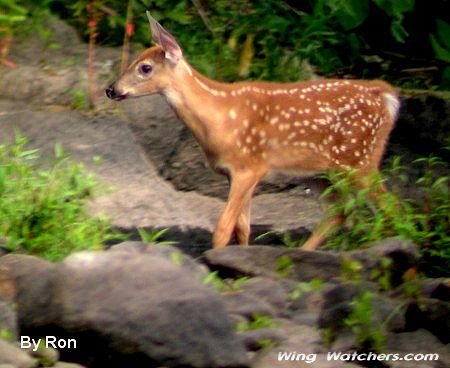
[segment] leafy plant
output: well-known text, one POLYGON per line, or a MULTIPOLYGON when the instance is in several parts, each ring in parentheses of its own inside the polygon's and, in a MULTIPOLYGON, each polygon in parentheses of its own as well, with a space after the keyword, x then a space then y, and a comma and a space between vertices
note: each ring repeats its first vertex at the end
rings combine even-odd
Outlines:
POLYGON ((203 285, 212 285, 215 290, 219 292, 233 292, 241 290, 242 285, 250 279, 244 276, 234 280, 230 279, 224 279, 220 277, 218 271, 213 271, 206 276, 203 280, 203 285))
POLYGON ((0 328, 0 338, 3 340, 12 342, 15 341, 16 337, 15 334, 6 328, 0 328))
POLYGON ((276 323, 274 322, 272 317, 258 313, 257 312, 252 314, 251 320, 247 321, 249 320, 242 321, 237 324, 236 329, 239 332, 243 332, 245 331, 261 329, 270 328, 276 327, 276 323))
POLYGON ((309 282, 301 282, 298 284, 296 289, 290 293, 289 298, 290 300, 294 300, 298 299, 305 293, 307 293, 320 290, 323 286, 324 282, 320 279, 314 279, 309 282))
POLYGON ((86 90, 82 88, 75 88, 70 91, 72 95, 71 107, 76 110, 80 110, 81 111, 86 109, 88 105, 88 97, 87 90, 86 90))
POLYGON ((377 282, 381 290, 387 291, 392 289, 391 280, 392 276, 391 272, 392 258, 386 257, 381 257, 378 263, 378 266, 372 270, 370 278, 377 282))
POLYGON ((175 251, 170 254, 170 258, 173 263, 178 266, 182 266, 183 264, 183 253, 177 250, 178 251, 175 251))
MULTIPOLYGON (((324 192, 325 196, 332 194, 338 199, 331 204, 329 216, 344 215, 346 219, 344 226, 347 230, 335 233, 327 243, 327 247, 342 249, 355 249, 375 241, 394 236, 399 236, 410 240, 421 247, 423 258, 431 272, 436 272, 444 275, 449 273, 447 266, 450 262, 450 193, 449 186, 450 180, 448 176, 438 176, 439 169, 445 169, 448 165, 436 156, 415 160, 414 165, 421 168, 422 174, 416 181, 417 199, 401 199, 399 194, 391 192, 382 194, 376 203, 371 197, 371 193, 379 187, 386 179, 380 176, 374 177, 369 180, 371 185, 364 189, 358 189, 354 187, 352 177, 353 173, 332 173, 327 176, 333 184, 324 192)), ((399 180, 404 180, 408 176, 401 167, 394 167, 391 172, 398 176, 399 180)), ((400 160, 394 160, 394 165, 399 165, 400 160)))
POLYGON ((13 28, 18 24, 24 21, 27 17, 27 12, 26 8, 18 4, 13 0, 0 0, 0 66, 5 65, 9 67, 15 66, 15 64, 6 58, 9 52, 10 47, 12 42, 13 28))
POLYGON ((382 351, 383 349, 386 337, 386 333, 383 329, 383 326, 373 319, 374 313, 372 300, 375 295, 369 291, 361 291, 352 301, 350 305, 352 309, 350 313, 344 320, 344 325, 351 328, 356 337, 356 342, 360 348, 373 349, 376 351, 382 351))
POLYGON ((413 11, 415 6, 415 0, 397 0, 393 1, 389 0, 372 0, 376 5, 392 18, 391 27, 391 33, 398 42, 404 42, 408 34, 407 30, 403 26, 403 21, 405 13, 413 11))
POLYGON ((17 135, 15 144, 9 145, 4 144, 0 145, 0 237, 6 238, 6 247, 11 251, 42 256, 50 260, 59 260, 75 250, 88 249, 101 249, 106 241, 120 237, 112 231, 110 224, 104 219, 91 217, 85 210, 85 205, 98 189, 98 185, 93 176, 85 172, 83 165, 70 162, 68 155, 64 153, 58 144, 55 148, 55 160, 51 164, 50 168, 45 168, 38 163, 38 150, 26 150, 27 139, 17 135))
POLYGON ((160 245, 172 245, 177 243, 174 241, 166 240, 164 241, 160 239, 168 232, 169 228, 160 229, 156 229, 146 230, 142 228, 138 228, 137 230, 140 236, 142 241, 148 243, 154 243, 160 245))
MULTIPOLYGON (((246 0, 217 1, 157 0, 128 0, 125 4, 118 0, 60 0, 56 2, 45 0, 36 5, 33 1, 2 0, 12 5, 25 4, 27 20, 42 19, 34 14, 52 11, 67 19, 81 31, 90 45, 90 62, 89 97, 93 99, 95 48, 96 43, 123 45, 121 72, 127 63, 131 42, 149 45, 149 30, 144 11, 149 10, 180 42, 190 62, 208 76, 223 80, 232 81, 244 78, 286 81, 296 81, 310 78, 315 71, 328 75, 356 73, 364 77, 370 67, 360 70, 367 51, 378 53, 378 45, 372 45, 374 34, 383 34, 383 41, 400 46, 390 52, 402 53, 401 43, 407 43, 410 34, 417 35, 417 31, 404 18, 410 13, 419 12, 420 8, 414 0, 310 0, 299 2, 271 0, 258 1, 246 0), (377 21, 375 33, 373 29, 373 20, 377 21), (379 21, 380 13, 383 21, 379 21)), ((446 44, 438 34, 446 35, 439 30, 430 40, 436 50, 442 48, 446 44)), ((431 59, 427 50, 425 55, 420 55, 420 59, 431 59)), ((442 80, 449 74, 448 69, 443 69, 442 80)), ((434 33, 431 25, 425 32, 434 33)), ((45 31, 46 27, 38 27, 40 32, 45 31)), ((437 50, 436 57, 443 54, 437 50)), ((6 8, 6 15, 12 11, 6 8)), ((387 59, 383 66, 390 64, 387 59)), ((391 79, 398 81, 395 75, 391 79)))
POLYGON ((260 338, 262 339, 257 339, 257 341, 256 341, 259 346, 259 348, 264 349, 271 349, 275 348, 278 344, 274 340, 267 338, 260 338))
POLYGON ((284 278, 289 276, 293 269, 294 265, 292 259, 287 255, 281 255, 277 260, 275 266, 275 271, 280 277, 284 278))
POLYGON ((360 282, 362 279, 362 275, 363 265, 358 261, 350 258, 343 255, 341 261, 341 274, 344 280, 348 282, 360 282))
POLYGON ((403 292, 404 297, 409 300, 414 300, 421 309, 426 309, 425 302, 425 298, 422 286, 422 281, 420 276, 415 269, 409 269, 403 276, 403 282, 402 286, 403 292))
MULTIPOLYGON (((136 16, 132 19, 131 14, 143 15, 147 9, 151 10, 155 17, 163 23, 165 27, 176 35, 192 63, 207 75, 226 80, 234 80, 242 78, 261 79, 274 79, 284 81, 310 78, 312 72, 307 62, 308 60, 319 68, 322 73, 329 73, 358 58, 361 50, 364 46, 364 40, 354 31, 364 23, 369 15, 371 0, 328 0, 308 1, 301 4, 292 4, 286 1, 268 0, 256 2, 252 1, 234 1, 197 2, 169 0, 153 0, 129 1, 127 8, 116 0, 79 0, 73 3, 62 1, 75 16, 75 22, 86 30, 91 40, 94 33, 101 39, 115 40, 118 45, 124 39, 126 46, 130 37, 143 44, 148 44, 149 38, 148 27, 145 16, 136 16)), ((379 0, 375 2, 394 19, 398 19, 405 10, 400 7, 393 7, 379 0)))
POLYGON ((442 19, 436 19, 436 33, 430 35, 430 41, 437 59, 445 63, 445 67, 442 74, 442 79, 441 84, 449 89, 450 85, 450 25, 442 19))

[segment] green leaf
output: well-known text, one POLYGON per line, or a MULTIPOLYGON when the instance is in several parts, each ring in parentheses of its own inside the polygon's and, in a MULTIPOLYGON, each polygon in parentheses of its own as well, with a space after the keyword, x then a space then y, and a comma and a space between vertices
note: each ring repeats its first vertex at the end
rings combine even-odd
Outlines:
POLYGON ((372 0, 376 5, 390 16, 395 17, 403 13, 413 11, 415 6, 415 0, 372 0))
POLYGON ((409 34, 403 26, 402 23, 403 19, 403 15, 399 14, 392 22, 391 25, 391 33, 397 42, 402 43, 404 43, 409 34))
POLYGON ((19 14, 24 15, 27 13, 27 9, 17 4, 16 5, 16 1, 10 0, 0 0, 0 8, 4 8, 2 9, 4 12, 5 8, 6 8, 15 12, 19 14))
POLYGON ((450 89, 450 66, 449 66, 444 69, 444 70, 441 77, 441 84, 443 88, 445 88, 450 89))
POLYGON ((414 10, 415 4, 415 0, 392 0, 391 2, 394 13, 401 13, 410 12, 414 10))
POLYGON ((430 35, 430 41, 432 45, 436 58, 443 61, 448 62, 450 63, 450 49, 447 49, 441 45, 438 41, 436 36, 434 35, 430 35))
MULTIPOLYGON (((436 22, 436 34, 430 36, 430 41, 437 59, 447 62, 450 62, 450 25, 442 19, 438 19, 436 22)), ((444 70, 443 76, 444 84, 446 76, 444 70)))
POLYGON ((218 271, 214 271, 212 272, 211 272, 207 275, 204 278, 202 282, 205 286, 206 285, 210 284, 214 282, 219 278, 218 271))
POLYGON ((357 27, 363 23, 367 17, 369 13, 369 5, 368 0, 342 0, 340 3, 340 7, 336 15, 340 24, 348 31, 357 27))
POLYGON ((436 19, 436 24, 437 36, 441 44, 448 50, 450 50, 450 26, 448 23, 441 19, 436 19))

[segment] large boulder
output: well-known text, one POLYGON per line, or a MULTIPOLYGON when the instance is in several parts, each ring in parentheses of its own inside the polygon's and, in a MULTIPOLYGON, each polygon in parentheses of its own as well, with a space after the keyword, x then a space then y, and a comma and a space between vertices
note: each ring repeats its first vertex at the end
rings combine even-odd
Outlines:
MULTIPOLYGON (((95 354, 120 357, 123 366, 130 362, 127 357, 148 366, 155 364, 171 367, 182 366, 204 368, 224 367, 239 368, 248 366, 244 346, 235 334, 234 329, 217 294, 200 282, 206 270, 175 248, 151 246, 140 243, 128 242, 105 252, 86 251, 73 254, 60 263, 52 264, 31 256, 8 255, 0 258, 0 270, 9 287, 2 289, 11 291, 4 293, 17 304, 20 326, 30 334, 46 334, 57 331, 62 337, 71 337, 77 340, 77 354, 93 354, 91 342, 100 348, 95 354)), ((62 358, 70 353, 62 349, 62 358)))
POLYGON ((300 281, 310 281, 314 279, 331 280, 343 276, 342 270, 347 262, 357 262, 360 267, 361 276, 371 279, 376 279, 375 275, 388 274, 390 282, 394 285, 401 283, 404 273, 410 268, 417 266, 419 257, 418 247, 411 242, 398 238, 389 238, 372 244, 369 248, 347 252, 313 251, 307 251, 300 248, 295 248, 260 246, 243 247, 239 246, 229 246, 224 249, 213 249, 204 253, 203 258, 206 264, 211 268, 233 275, 240 275, 282 277, 300 281), (383 258, 390 259, 387 265, 382 262, 383 258))
POLYGON ((450 350, 448 344, 446 345, 442 344, 438 339, 429 332, 420 328, 419 330, 411 332, 405 332, 389 336, 386 343, 386 353, 405 355, 410 354, 409 358, 415 355, 415 361, 399 360, 389 362, 392 368, 413 368, 417 367, 430 368, 442 368, 450 366, 450 350), (428 359, 424 359, 424 355, 428 355, 428 359), (431 354, 435 356, 433 360, 431 354))
POLYGON ((58 266, 56 286, 56 303, 62 312, 60 318, 59 325, 69 331, 92 331, 102 336, 108 336, 115 349, 128 353, 143 353, 155 361, 170 367, 179 366, 186 366, 210 368, 217 367, 247 367, 245 351, 235 336, 222 304, 215 294, 196 280, 195 274, 178 264, 177 258, 169 259, 165 254, 149 253, 137 253, 124 250, 105 252, 80 252, 69 257, 58 266))
POLYGON ((4 365, 11 368, 27 368, 36 367, 35 361, 25 352, 13 344, 1 339, 0 340, 0 368, 4 365))
POLYGON ((0 278, 2 287, 0 287, 0 298, 5 301, 12 302, 17 306, 17 310, 19 325, 23 328, 31 327, 35 328, 48 325, 55 323, 59 312, 53 303, 54 293, 54 278, 57 267, 55 264, 33 256, 11 254, 0 258, 0 278))
POLYGON ((300 281, 310 281, 317 278, 325 280, 338 276, 340 272, 340 262, 339 255, 335 253, 319 251, 312 252, 296 248, 292 249, 280 247, 258 246, 245 247, 237 246, 229 246, 223 249, 216 249, 210 250, 204 253, 203 258, 205 262, 210 268, 219 270, 228 274, 241 275, 275 277, 286 277, 300 281))

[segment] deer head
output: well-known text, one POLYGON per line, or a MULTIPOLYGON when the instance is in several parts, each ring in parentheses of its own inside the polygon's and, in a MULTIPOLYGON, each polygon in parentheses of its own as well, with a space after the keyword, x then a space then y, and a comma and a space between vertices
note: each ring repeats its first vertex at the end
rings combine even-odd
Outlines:
POLYGON ((144 51, 128 68, 122 76, 105 91, 108 98, 116 100, 121 100, 130 97, 137 97, 161 92, 171 84, 171 80, 176 72, 178 66, 183 57, 181 49, 174 37, 159 24, 147 10, 147 15, 150 24, 152 39, 156 46, 150 48, 144 51))

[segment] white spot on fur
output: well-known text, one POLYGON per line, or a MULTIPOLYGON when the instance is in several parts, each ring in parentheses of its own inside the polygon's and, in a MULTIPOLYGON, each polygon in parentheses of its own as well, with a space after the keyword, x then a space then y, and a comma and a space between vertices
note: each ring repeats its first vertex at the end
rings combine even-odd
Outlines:
POLYGON ((273 125, 275 125, 279 120, 279 118, 278 117, 274 117, 270 120, 270 124, 273 125))

